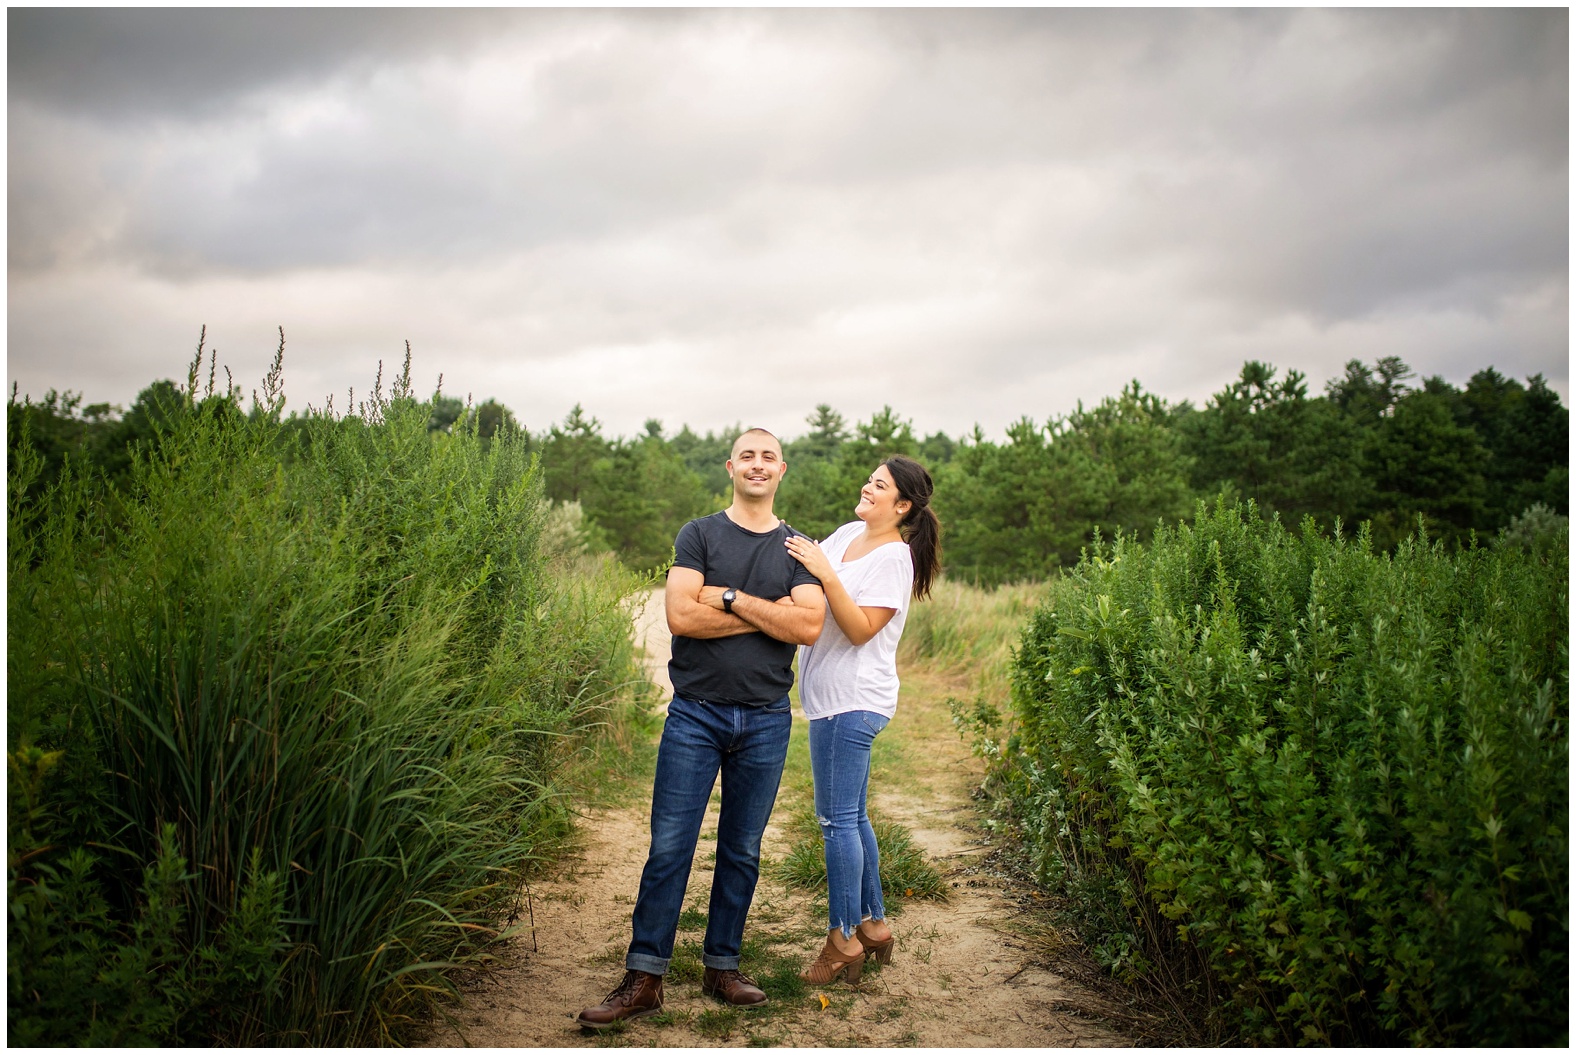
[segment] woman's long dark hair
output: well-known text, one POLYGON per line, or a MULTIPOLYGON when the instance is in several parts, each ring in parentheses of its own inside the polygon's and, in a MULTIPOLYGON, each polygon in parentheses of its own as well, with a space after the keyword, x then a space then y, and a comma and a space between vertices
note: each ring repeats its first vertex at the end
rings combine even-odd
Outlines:
POLYGON ((916 461, 903 455, 893 455, 883 462, 893 479, 900 499, 911 502, 911 507, 898 526, 910 549, 914 571, 913 597, 922 600, 928 598, 935 577, 940 571, 940 523, 930 504, 934 489, 932 478, 926 469, 916 461))

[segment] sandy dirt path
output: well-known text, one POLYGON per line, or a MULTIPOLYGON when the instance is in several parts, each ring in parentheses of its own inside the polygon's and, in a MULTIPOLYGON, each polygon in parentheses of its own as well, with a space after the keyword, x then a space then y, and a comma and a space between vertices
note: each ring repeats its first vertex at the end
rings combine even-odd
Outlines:
MULTIPOLYGON (((578 1009, 598 1002, 620 979, 630 915, 647 846, 649 798, 637 794, 631 806, 596 811, 585 817, 583 843, 548 876, 529 885, 520 917, 534 920, 534 932, 517 937, 498 968, 470 989, 451 1023, 434 1028, 424 1042, 431 1046, 962 1046, 1065 1047, 1126 1045, 1132 1042, 1100 1018, 1101 1001, 1039 965, 1046 959, 1017 925, 1032 891, 993 872, 968 790, 979 781, 979 765, 952 730, 943 700, 956 684, 906 671, 898 716, 879 741, 872 782, 872 802, 885 818, 903 823, 946 878, 951 897, 945 902, 907 900, 889 918, 898 942, 891 965, 868 972, 857 988, 840 984, 779 997, 767 1008, 747 1013, 729 1009, 699 993, 698 962, 716 821, 716 796, 699 844, 665 996, 665 1012, 606 1035, 585 1034, 571 1022, 578 1009)), ((779 801, 763 845, 763 870, 746 934, 745 969, 759 979, 774 973, 780 991, 792 991, 791 974, 812 959, 825 932, 824 897, 787 886, 775 877, 772 862, 781 860, 792 844, 785 825, 810 800, 809 770, 802 739, 804 720, 796 716, 796 736, 779 801)), ((653 594, 635 618, 652 676, 665 686, 668 643, 659 592, 653 594)))

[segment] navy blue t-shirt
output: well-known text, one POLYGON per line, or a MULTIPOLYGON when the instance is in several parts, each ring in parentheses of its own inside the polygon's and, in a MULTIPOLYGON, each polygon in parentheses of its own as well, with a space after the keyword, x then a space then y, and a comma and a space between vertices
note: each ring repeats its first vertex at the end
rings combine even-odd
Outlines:
MULTIPOLYGON (((714 639, 698 639, 674 635, 668 672, 676 695, 695 700, 764 706, 784 698, 793 682, 792 665, 797 647, 759 631, 714 639)), ((675 566, 701 571, 706 586, 734 587, 744 593, 773 602, 790 594, 795 585, 821 585, 785 548, 786 538, 801 534, 782 522, 771 532, 748 531, 720 512, 690 521, 680 529, 675 542, 675 566)))

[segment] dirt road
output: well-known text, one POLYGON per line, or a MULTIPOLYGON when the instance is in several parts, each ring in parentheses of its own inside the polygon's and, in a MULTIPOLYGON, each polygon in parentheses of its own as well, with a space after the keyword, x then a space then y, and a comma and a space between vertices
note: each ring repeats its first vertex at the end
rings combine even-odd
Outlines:
MULTIPOLYGON (((859 985, 803 990, 792 976, 813 958, 825 934, 825 900, 780 882, 773 866, 789 851, 791 816, 807 807, 811 791, 803 718, 798 717, 783 788, 763 845, 763 871, 747 929, 744 967, 775 996, 765 1008, 743 1013, 701 996, 699 955, 716 822, 716 797, 702 835, 666 991, 666 1012, 601 1036, 583 1033, 571 1021, 578 1009, 597 1002, 620 980, 631 911, 647 846, 649 799, 588 815, 582 848, 527 891, 535 931, 516 940, 505 964, 472 990, 453 1024, 436 1028, 425 1042, 433 1046, 985 1046, 1061 1047, 1125 1045, 1131 1042, 1098 1018, 1099 1000, 1038 965, 1032 938, 1021 933, 1022 906, 1030 891, 992 873, 968 791, 979 780, 978 766, 953 731, 943 701, 956 687, 923 672, 906 672, 898 715, 877 742, 872 779, 872 805, 887 819, 903 823, 946 879, 951 898, 943 902, 905 899, 888 909, 898 945, 891 965, 868 971, 859 985)), ((654 594, 636 618, 652 675, 665 685, 668 643, 659 594, 654 594)))

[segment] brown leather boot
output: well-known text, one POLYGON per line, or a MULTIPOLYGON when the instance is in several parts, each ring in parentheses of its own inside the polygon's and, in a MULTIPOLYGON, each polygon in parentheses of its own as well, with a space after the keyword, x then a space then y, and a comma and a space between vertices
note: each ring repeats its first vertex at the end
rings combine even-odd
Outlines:
POLYGON ((750 979, 737 970, 721 970, 708 967, 703 973, 702 990, 704 994, 714 996, 735 1007, 744 1008, 756 1007, 766 1002, 767 998, 764 992, 750 979))
POLYGON ((628 969, 623 979, 601 1004, 582 1010, 574 1021, 584 1029, 605 1030, 622 1021, 628 1021, 660 1012, 663 1004, 663 976, 628 969))

